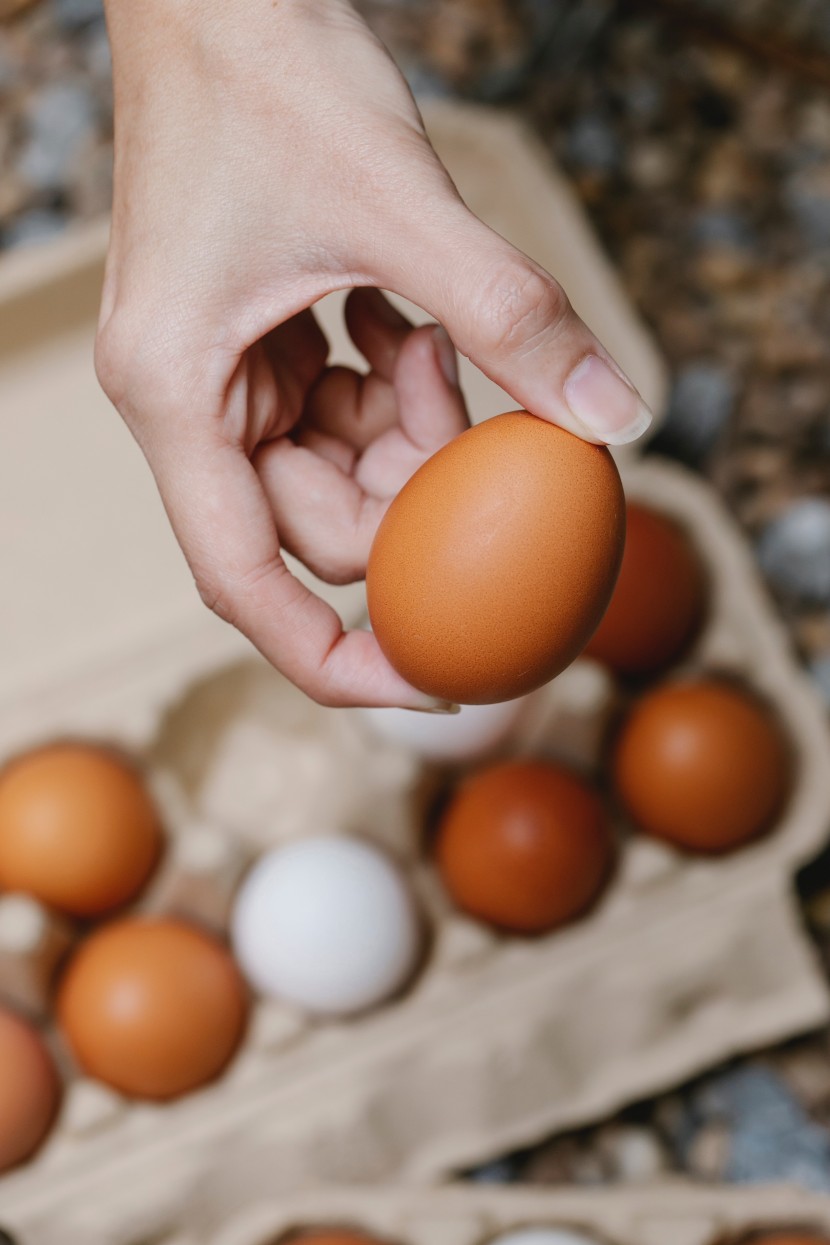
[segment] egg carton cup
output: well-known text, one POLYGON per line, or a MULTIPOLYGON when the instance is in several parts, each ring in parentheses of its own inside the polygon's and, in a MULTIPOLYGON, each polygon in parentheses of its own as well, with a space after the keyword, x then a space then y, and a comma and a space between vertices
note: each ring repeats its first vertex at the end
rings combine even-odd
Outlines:
POLYGON ((760 1234, 777 1231, 809 1232, 821 1236, 830 1233, 830 1198, 792 1186, 708 1187, 670 1180, 654 1185, 548 1189, 459 1184, 430 1189, 409 1186, 309 1188, 276 1196, 262 1154, 250 1150, 243 1144, 228 1152, 216 1169, 193 1179, 176 1197, 159 1197, 158 1182, 150 1177, 142 1186, 145 1198, 142 1208, 125 1215, 117 1197, 106 1191, 94 1202, 75 1202, 56 1215, 48 1211, 4 1221, 21 1245, 198 1245, 276 1245, 303 1230, 330 1227, 362 1232, 396 1245, 486 1245, 507 1233, 534 1226, 561 1231, 561 1245, 744 1245, 760 1234))
MULTIPOLYGON (((674 516, 691 531, 711 575, 712 615, 684 671, 722 671, 745 680, 773 705, 793 741, 796 785, 785 811, 769 836, 723 859, 693 858, 637 835, 624 837, 616 876, 596 908, 580 922, 542 938, 527 941, 498 934, 452 910, 422 846, 423 815, 444 777, 403 748, 374 736, 360 711, 321 710, 257 660, 235 661, 185 686, 176 680, 141 751, 171 834, 171 851, 141 907, 191 916, 221 930, 245 863, 265 847, 323 831, 357 834, 380 844, 401 863, 424 910, 431 935, 425 967, 402 997, 352 1020, 315 1020, 280 1001, 256 1001, 243 1048, 218 1083, 167 1105, 132 1104, 95 1082, 71 1075, 60 1122, 36 1160, 0 1181, 0 1223, 112 1197, 127 1221, 153 1196, 173 1198, 241 1138, 265 1157, 274 1194, 314 1182, 430 1182, 561 1129, 582 1125, 697 1074, 724 1058, 817 1027, 830 1016, 827 986, 797 913, 792 875, 823 846, 830 807, 830 742, 826 720, 760 588, 747 547, 707 487, 680 469, 651 460, 625 469, 627 494, 674 516)), ((563 757, 590 775, 599 765, 605 731, 620 701, 612 678, 591 662, 580 662, 522 704, 508 753, 563 757)), ((41 931, 31 957, 23 952, 15 981, 48 980, 37 959, 62 932, 41 931)))

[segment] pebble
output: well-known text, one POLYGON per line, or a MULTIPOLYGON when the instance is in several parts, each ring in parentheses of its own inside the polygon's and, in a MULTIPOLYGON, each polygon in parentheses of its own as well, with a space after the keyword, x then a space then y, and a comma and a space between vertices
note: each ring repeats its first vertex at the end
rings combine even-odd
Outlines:
POLYGON ((727 1124, 717 1121, 704 1125, 694 1136, 685 1152, 685 1166, 689 1173, 700 1179, 712 1182, 722 1182, 727 1169, 731 1154, 731 1130, 727 1124))
POLYGON ((598 114, 587 114, 577 118, 569 131, 567 138, 568 151, 573 162, 583 169, 605 173, 615 172, 621 160, 621 152, 619 142, 612 127, 598 114))
POLYGON ((467 1174, 467 1178, 475 1183, 490 1184, 512 1183, 519 1179, 520 1167, 520 1159, 510 1156, 486 1164, 473 1170, 467 1174))
POLYGON ((806 603, 830 605, 830 501, 819 497, 806 497, 795 502, 779 516, 769 522, 762 532, 758 542, 758 556, 760 564, 770 584, 784 596, 806 603))
POLYGON ((805 235, 809 245, 818 248, 830 247, 830 166, 798 170, 786 179, 782 188, 782 199, 798 227, 805 235))
POLYGON ((775 1066, 804 1109, 809 1112, 824 1111, 830 1106, 830 1063, 826 1046, 809 1045, 800 1043, 775 1057, 775 1066))
POLYGON ((19 160, 19 171, 26 182, 35 190, 42 191, 59 189, 71 172, 84 145, 92 142, 95 130, 96 112, 89 90, 78 82, 61 82, 47 87, 32 98, 25 120, 27 135, 19 160))
POLYGON ((724 1173, 728 1181, 738 1183, 782 1182, 790 1181, 818 1191, 830 1192, 830 1133, 813 1122, 782 1079, 769 1068, 745 1064, 713 1080, 702 1097, 703 1104, 716 1105, 719 1114, 729 1127, 729 1154, 724 1173))
POLYGON ((597 1139, 598 1149, 604 1157, 611 1179, 628 1184, 650 1182, 660 1177, 668 1168, 668 1158, 658 1135, 652 1130, 642 1126, 630 1125, 610 1125, 600 1130, 597 1139))
POLYGON ((721 364, 711 360, 700 360, 689 363, 677 372, 672 390, 666 420, 654 443, 654 448, 671 455, 690 465, 700 465, 713 448, 726 427, 733 413, 737 397, 737 384, 734 374, 721 364))
POLYGON ((809 673, 818 691, 830 710, 830 654, 812 660, 808 668, 809 673))
POLYGON ((94 23, 103 23, 104 17, 102 0, 51 0, 50 6, 53 19, 57 27, 64 32, 71 33, 94 23))
POLYGON ((694 243, 701 246, 711 246, 733 248, 739 250, 754 251, 757 247, 757 238, 747 220, 736 211, 723 208, 710 208, 697 213, 693 218, 691 224, 691 233, 694 243))
POLYGON ((22 246, 46 241, 61 234, 66 226, 66 213, 44 209, 34 208, 13 219, 3 230, 2 239, 3 246, 10 250, 22 246))

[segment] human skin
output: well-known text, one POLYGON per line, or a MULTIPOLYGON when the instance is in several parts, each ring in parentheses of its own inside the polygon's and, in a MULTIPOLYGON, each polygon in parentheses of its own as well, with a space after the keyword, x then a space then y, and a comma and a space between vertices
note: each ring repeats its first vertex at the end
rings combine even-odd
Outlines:
POLYGON ((288 550, 326 582, 343 583, 362 579, 373 536, 389 502, 419 465, 467 425, 453 345, 510 393, 517 404, 592 441, 622 444, 644 432, 651 418, 638 395, 575 313, 555 280, 469 212, 426 138, 415 103, 393 60, 345 0, 107 0, 115 92, 115 177, 112 232, 96 351, 97 374, 149 461, 169 517, 206 605, 241 630, 278 669, 321 704, 448 708, 408 686, 386 661, 370 632, 343 630, 338 614, 294 577, 281 556, 288 550), (369 366, 367 374, 327 366, 328 344, 310 308, 336 289, 349 289, 347 327, 369 366), (405 296, 443 325, 412 328, 378 291, 405 296))

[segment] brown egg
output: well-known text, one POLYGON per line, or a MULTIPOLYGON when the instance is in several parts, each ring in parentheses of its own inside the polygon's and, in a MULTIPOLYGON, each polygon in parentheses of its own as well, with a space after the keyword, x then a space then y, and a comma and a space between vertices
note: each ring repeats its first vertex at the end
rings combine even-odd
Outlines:
POLYGON ((791 780, 790 750, 781 728, 769 710, 749 693, 713 679, 662 686, 644 697, 633 709, 618 738, 613 765, 614 780, 619 797, 636 825, 645 832, 690 851, 716 853, 737 847, 767 830, 783 806, 791 780))
POLYGON ((292 1243, 296 1242, 300 1245, 386 1245, 380 1239, 355 1230, 327 1227, 304 1230, 292 1235, 289 1239, 292 1243))
POLYGON ((754 1234, 752 1238, 752 1245, 830 1245, 830 1236, 821 1235, 811 1231, 788 1230, 754 1234))
POLYGON ((608 876, 613 859, 613 843, 609 823, 598 795, 579 778, 563 768, 540 761, 513 761, 489 767, 466 780, 452 798, 440 822, 437 843, 437 864, 444 884, 458 906, 475 917, 504 930, 525 934, 541 934, 578 916, 596 898, 608 876))
POLYGON ((231 956, 215 938, 182 922, 168 919, 126 919, 101 928, 82 945, 63 976, 58 997, 58 1022, 78 1063, 89 1074, 129 1096, 163 1100, 191 1091, 216 1077, 226 1065, 242 1037, 246 1014, 246 995, 241 976, 231 956))
POLYGON ((5 1009, 0 1009, 0 1173, 30 1157, 46 1136, 55 1118, 60 1096, 59 1080, 51 1057, 37 1031, 21 1018, 5 1009))
POLYGON ((574 660, 584 647, 607 606, 619 567, 624 535, 624 499, 617 469, 609 452, 521 411, 495 417, 463 433, 426 462, 393 501, 376 534, 367 569, 367 599, 372 627, 385 656, 404 678, 427 694, 461 703, 491 703, 515 698, 547 682, 574 660))
POLYGON ((705 615, 707 591, 706 575, 701 560, 687 536, 673 520, 637 503, 629 503, 627 510, 625 545, 620 573, 607 611, 584 652, 622 676, 635 677, 651 675, 682 657, 698 634, 705 615))
POLYGON ((140 777, 127 763, 106 749, 80 743, 60 743, 29 752, 11 761, 0 774, 0 888, 27 893, 67 915, 85 918, 102 916, 133 899, 147 881, 159 854, 161 837, 158 814, 140 777))

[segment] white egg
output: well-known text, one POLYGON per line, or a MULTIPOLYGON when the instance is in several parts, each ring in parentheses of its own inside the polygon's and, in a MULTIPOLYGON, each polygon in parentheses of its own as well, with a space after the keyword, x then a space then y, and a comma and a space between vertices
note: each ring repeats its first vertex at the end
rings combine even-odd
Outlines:
POLYGON ((511 734, 525 706, 527 697, 495 704, 464 705, 457 714, 431 714, 396 708, 365 708, 358 711, 371 728, 379 735, 409 748, 425 759, 437 762, 459 762, 472 760, 491 752, 511 734))
POLYGON ((383 1001, 404 984, 413 971, 420 952, 421 928, 415 902, 403 874, 383 852, 363 841, 333 836, 321 836, 293 842, 262 857, 244 880, 236 899, 231 922, 232 948, 243 971, 254 988, 268 996, 282 998, 312 1012, 342 1015, 360 1011, 383 1001))
POLYGON ((488 1245, 598 1245, 596 1238, 573 1228, 546 1226, 541 1225, 518 1228, 507 1232, 491 1240, 488 1245))

